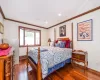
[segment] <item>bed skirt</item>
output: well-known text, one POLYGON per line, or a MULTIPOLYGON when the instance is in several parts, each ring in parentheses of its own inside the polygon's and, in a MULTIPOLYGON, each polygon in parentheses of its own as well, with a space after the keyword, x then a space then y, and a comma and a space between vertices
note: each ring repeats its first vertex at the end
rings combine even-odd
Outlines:
MULTIPOLYGON (((56 70, 61 68, 62 66, 63 68, 66 63, 71 63, 71 58, 70 58, 68 59, 67 59, 64 61, 50 68, 48 68, 48 75, 56 70)), ((34 60, 29 56, 28 56, 30 60, 31 58, 31 61, 35 64, 36 64, 34 60)))
POLYGON ((61 68, 62 66, 63 68, 66 63, 71 63, 71 58, 70 58, 68 59, 67 59, 64 61, 54 66, 55 67, 48 68, 48 75, 56 70, 61 68))

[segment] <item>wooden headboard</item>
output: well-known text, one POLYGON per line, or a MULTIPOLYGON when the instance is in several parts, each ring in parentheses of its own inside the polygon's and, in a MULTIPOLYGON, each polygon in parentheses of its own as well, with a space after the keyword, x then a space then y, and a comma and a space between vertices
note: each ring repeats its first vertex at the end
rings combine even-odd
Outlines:
POLYGON ((71 40, 68 38, 59 38, 56 40, 60 41, 71 40))
POLYGON ((63 41, 70 40, 71 44, 72 45, 70 45, 73 50, 73 41, 68 38, 59 38, 56 40, 61 41, 63 41))
POLYGON ((69 40, 71 41, 71 47, 73 51, 74 40, 73 42, 73 22, 71 25, 71 30, 72 28, 71 32, 72 40, 70 40, 70 39, 65 37, 66 38, 60 38, 56 39, 59 41, 63 40, 61 41, 65 40, 69 40))

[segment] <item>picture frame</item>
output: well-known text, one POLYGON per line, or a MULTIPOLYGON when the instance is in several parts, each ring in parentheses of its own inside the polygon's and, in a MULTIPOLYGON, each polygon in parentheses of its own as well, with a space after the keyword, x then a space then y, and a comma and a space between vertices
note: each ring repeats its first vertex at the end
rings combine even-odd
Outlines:
POLYGON ((4 27, 2 23, 0 21, 0 33, 3 34, 4 32, 4 27))
POLYGON ((66 36, 66 25, 62 25, 64 26, 59 27, 59 36, 61 37, 66 36))
POLYGON ((82 22, 77 23, 77 41, 92 41, 93 39, 93 21, 94 20, 90 19, 82 22))

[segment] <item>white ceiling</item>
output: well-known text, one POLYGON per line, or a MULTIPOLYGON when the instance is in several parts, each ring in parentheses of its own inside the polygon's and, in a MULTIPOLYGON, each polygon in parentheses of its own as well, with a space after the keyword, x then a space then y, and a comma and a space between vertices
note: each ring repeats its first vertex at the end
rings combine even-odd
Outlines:
POLYGON ((100 0, 0 0, 0 4, 6 17, 12 19, 21 21, 37 25, 41 26, 46 27, 46 28, 58 23, 62 21, 70 18, 84 12, 94 8, 100 6, 100 0), (58 13, 60 13, 63 15, 59 17, 58 14, 58 13), (46 25, 45 21, 49 22, 46 25))

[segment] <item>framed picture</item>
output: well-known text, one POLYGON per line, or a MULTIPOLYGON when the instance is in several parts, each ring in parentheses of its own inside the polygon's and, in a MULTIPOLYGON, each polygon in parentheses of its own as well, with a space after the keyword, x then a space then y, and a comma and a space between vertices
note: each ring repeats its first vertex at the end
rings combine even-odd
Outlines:
POLYGON ((92 41, 93 37, 92 38, 93 31, 92 30, 93 24, 93 20, 91 19, 89 20, 88 20, 81 22, 77 23, 77 40, 80 41, 92 41))
POLYGON ((64 26, 59 27, 59 36, 61 37, 66 36, 66 25, 62 25, 64 26))
POLYGON ((4 32, 4 27, 2 23, 0 21, 0 33, 3 34, 4 32))

